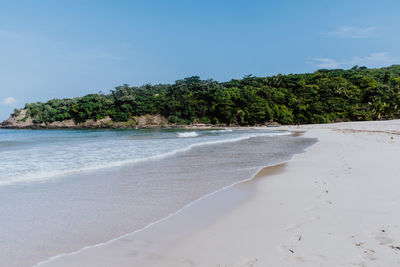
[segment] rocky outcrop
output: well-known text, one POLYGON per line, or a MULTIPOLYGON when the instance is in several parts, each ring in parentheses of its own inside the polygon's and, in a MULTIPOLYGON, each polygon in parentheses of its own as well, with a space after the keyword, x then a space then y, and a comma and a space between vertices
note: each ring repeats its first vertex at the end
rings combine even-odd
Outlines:
POLYGON ((11 127, 20 128, 29 128, 29 126, 33 125, 33 119, 30 117, 26 115, 27 111, 26 109, 21 109, 23 110, 20 110, 18 115, 14 114, 11 115, 10 118, 5 121, 1 123, 1 127, 4 128, 13 128, 11 127))
POLYGON ((20 110, 19 114, 14 114, 8 119, 0 124, 0 128, 19 129, 57 129, 80 128, 86 128, 90 129, 101 128, 150 128, 167 127, 171 127, 166 118, 160 115, 151 115, 135 116, 126 122, 114 122, 110 117, 106 117, 102 119, 96 120, 88 120, 84 122, 77 123, 73 120, 56 121, 49 123, 43 123, 37 122, 27 114, 27 109, 22 109, 24 110, 20 110))

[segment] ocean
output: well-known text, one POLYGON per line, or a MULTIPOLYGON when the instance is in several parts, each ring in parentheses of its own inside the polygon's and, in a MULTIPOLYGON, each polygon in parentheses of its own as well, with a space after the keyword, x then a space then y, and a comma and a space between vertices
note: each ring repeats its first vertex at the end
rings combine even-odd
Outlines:
POLYGON ((251 179, 261 168, 289 160, 294 154, 302 152, 317 140, 294 135, 288 132, 265 129, 222 129, 218 130, 142 129, 138 130, 0 130, 0 266, 32 266, 53 256, 74 251, 113 239, 119 236, 140 230, 176 212, 202 197, 239 182, 251 179))

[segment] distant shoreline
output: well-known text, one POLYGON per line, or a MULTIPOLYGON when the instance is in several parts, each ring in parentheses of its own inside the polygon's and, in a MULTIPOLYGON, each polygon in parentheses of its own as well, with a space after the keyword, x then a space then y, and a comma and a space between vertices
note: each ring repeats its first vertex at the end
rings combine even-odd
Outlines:
POLYGON ((122 122, 118 122, 112 121, 110 117, 103 118, 96 121, 92 120, 88 120, 84 122, 78 123, 72 120, 56 121, 49 123, 37 123, 30 117, 26 115, 26 110, 22 110, 21 113, 16 116, 12 116, 0 124, 0 129, 172 129, 176 128, 183 129, 210 129, 237 128, 264 127, 276 127, 281 125, 274 123, 268 123, 264 125, 244 126, 237 125, 215 124, 194 123, 192 124, 173 124, 166 121, 168 120, 160 115, 146 115, 134 117, 132 121, 122 122))

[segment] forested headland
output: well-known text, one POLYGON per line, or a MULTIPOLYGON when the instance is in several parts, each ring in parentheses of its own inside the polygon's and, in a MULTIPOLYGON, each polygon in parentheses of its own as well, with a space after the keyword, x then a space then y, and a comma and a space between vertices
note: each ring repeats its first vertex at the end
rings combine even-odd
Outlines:
POLYGON ((59 121, 72 120, 77 124, 90 120, 96 121, 108 117, 114 122, 129 122, 135 126, 135 117, 145 115, 160 115, 166 118, 169 124, 182 125, 196 123, 235 125, 254 125, 275 122, 283 124, 327 123, 340 121, 373 120, 400 118, 400 64, 389 67, 374 69, 356 66, 347 70, 338 69, 330 70, 323 69, 312 73, 280 75, 265 77, 246 76, 241 79, 236 79, 226 82, 219 82, 212 80, 202 80, 196 76, 177 81, 173 84, 162 84, 137 86, 121 85, 106 94, 101 93, 66 99, 53 99, 46 102, 29 103, 22 109, 13 111, 12 117, 18 116, 22 110, 25 114, 21 121, 31 118, 34 124, 47 124, 59 121))

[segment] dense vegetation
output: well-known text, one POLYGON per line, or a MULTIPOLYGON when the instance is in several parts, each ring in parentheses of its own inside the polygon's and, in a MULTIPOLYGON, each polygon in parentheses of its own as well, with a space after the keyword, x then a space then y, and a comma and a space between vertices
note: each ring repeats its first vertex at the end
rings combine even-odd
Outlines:
POLYGON ((69 99, 54 99, 44 103, 36 103, 26 104, 27 114, 34 118, 35 122, 51 122, 72 119, 79 123, 89 119, 97 120, 109 116, 115 121, 127 121, 133 117, 148 114, 160 114, 166 117, 169 122, 178 124, 201 123, 251 125, 274 121, 284 124, 299 123, 324 123, 337 121, 360 120, 371 120, 400 117, 400 64, 389 67, 377 69, 370 69, 356 66, 348 70, 337 69, 333 70, 319 70, 313 73, 301 74, 278 75, 270 77, 259 77, 247 76, 239 80, 232 80, 228 82, 219 82, 212 80, 201 80, 196 76, 177 81, 173 84, 146 85, 138 87, 125 85, 117 87, 108 94, 90 94, 82 97, 69 99))

